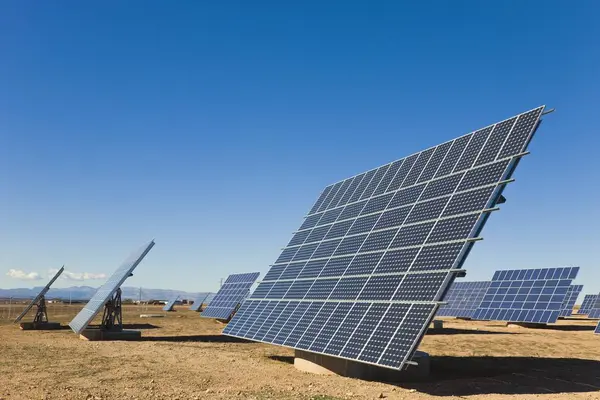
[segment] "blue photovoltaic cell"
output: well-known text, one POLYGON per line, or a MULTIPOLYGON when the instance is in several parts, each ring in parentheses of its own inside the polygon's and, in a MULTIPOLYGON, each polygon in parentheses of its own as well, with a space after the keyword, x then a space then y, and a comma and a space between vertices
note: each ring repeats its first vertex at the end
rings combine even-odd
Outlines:
POLYGON ((437 310, 440 301, 464 260, 507 181, 511 176, 538 125, 543 106, 488 127, 326 187, 300 226, 255 291, 242 305, 223 332, 228 335, 396 369, 403 368, 412 356, 437 310))
POLYGON ((599 294, 596 298, 595 302, 590 310, 588 314, 588 318, 600 318, 600 296, 599 294))
POLYGON ((152 240, 130 256, 96 292, 90 300, 69 324, 73 331, 78 334, 82 332, 104 306, 112 297, 117 290, 129 276, 131 276, 133 271, 155 244, 152 240))
POLYGON ((577 313, 580 314, 586 315, 591 311, 594 306, 599 295, 595 294, 587 294, 589 295, 585 295, 584 299, 580 308, 577 313))
POLYGON ((200 317, 214 318, 228 320, 235 311, 239 304, 248 296, 250 289, 259 276, 258 272, 254 273, 233 274, 228 277, 220 289, 205 310, 201 312, 200 317))
POLYGON ((439 317, 445 316, 448 317, 472 318, 474 313, 479 306, 491 282, 487 281, 459 282, 455 281, 450 288, 448 292, 443 299, 446 304, 441 306, 435 315, 439 317))
POLYGON ((54 276, 48 283, 36 296, 28 305, 24 310, 14 321, 15 323, 19 322, 38 301, 47 293, 51 286, 61 274, 65 270, 63 265, 55 274, 54 276))
POLYGON ((514 322, 547 323, 553 323, 557 320, 564 300, 572 281, 577 275, 580 267, 563 267, 555 268, 512 270, 496 271, 479 307, 473 315, 473 319, 482 320, 494 320, 514 322))
POLYGON ((560 310, 559 317, 567 317, 572 315, 575 304, 577 299, 583 288, 583 285, 571 285, 568 290, 560 310))
POLYGON ((177 295, 168 300, 168 301, 165 305, 162 310, 165 311, 172 311, 173 309, 173 307, 178 299, 179 299, 179 295, 177 295))
POLYGON ((191 305, 189 309, 193 311, 199 311, 201 307, 206 301, 210 294, 211 293, 200 293, 194 300, 193 304, 191 305))

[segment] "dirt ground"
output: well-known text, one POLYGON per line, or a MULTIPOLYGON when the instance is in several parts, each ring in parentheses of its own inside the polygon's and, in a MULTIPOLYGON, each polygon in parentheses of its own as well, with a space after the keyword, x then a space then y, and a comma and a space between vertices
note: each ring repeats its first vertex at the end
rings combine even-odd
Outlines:
MULTIPOLYGON (((543 329, 507 327, 503 323, 444 320, 444 329, 429 331, 419 349, 431 354, 431 376, 427 381, 397 384, 364 381, 336 376, 315 375, 298 371, 293 365, 293 350, 281 347, 237 340, 220 335, 223 325, 213 320, 201 318, 185 306, 176 306, 176 312, 164 313, 157 307, 126 306, 124 321, 130 328, 142 329, 142 340, 134 342, 90 342, 81 340, 68 328, 58 331, 22 331, 10 321, 21 310, 0 309, 0 399, 301 399, 449 399, 600 399, 600 335, 593 335, 594 321, 572 318, 543 329), (147 319, 138 317, 141 312, 164 314, 164 318, 147 319)), ((50 305, 50 319, 66 325, 82 306, 50 305)))

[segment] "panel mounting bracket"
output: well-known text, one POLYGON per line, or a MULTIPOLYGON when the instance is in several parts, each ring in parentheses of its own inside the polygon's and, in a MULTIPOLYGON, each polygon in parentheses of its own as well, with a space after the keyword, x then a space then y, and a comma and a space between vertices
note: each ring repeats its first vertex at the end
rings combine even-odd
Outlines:
POLYGON ((101 329, 107 331, 123 331, 122 316, 122 302, 121 295, 122 293, 119 287, 110 300, 106 302, 102 319, 101 329))
POLYGON ((36 304, 37 309, 36 312, 33 323, 48 323, 47 309, 46 307, 45 296, 41 296, 39 300, 36 304))

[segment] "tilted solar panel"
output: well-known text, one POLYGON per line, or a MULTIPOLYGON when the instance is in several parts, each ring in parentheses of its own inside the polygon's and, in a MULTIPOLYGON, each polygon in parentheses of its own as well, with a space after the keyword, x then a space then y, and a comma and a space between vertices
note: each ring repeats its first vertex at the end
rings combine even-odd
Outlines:
POLYGON ((580 308, 578 311, 578 314, 587 314, 591 311, 597 300, 599 295, 595 294, 587 294, 589 295, 585 295, 584 299, 580 308))
POLYGON ((600 322, 599 322, 595 329, 594 333, 596 334, 600 334, 600 322))
POLYGON ((64 270, 64 266, 62 266, 48 283, 37 295, 27 306, 24 310, 14 321, 15 324, 20 321, 39 300, 47 293, 51 286, 58 278, 64 270))
POLYGON ((207 307, 200 315, 202 317, 222 319, 228 320, 237 308, 248 295, 251 288, 259 276, 258 272, 254 273, 236 274, 230 275, 207 307))
POLYGON ((99 288, 91 299, 69 324, 73 331, 79 334, 83 331, 109 300, 128 277, 131 276, 133 271, 154 245, 153 240, 135 252, 129 257, 123 263, 103 285, 99 288))
POLYGON ((546 323, 553 323, 557 320, 568 289, 572 281, 577 275, 580 267, 563 267, 557 268, 510 270, 496 271, 482 302, 472 318, 480 320, 493 320, 515 322, 546 323))
POLYGON ((594 304, 588 314, 588 318, 600 318, 600 295, 598 295, 595 300, 594 304))
POLYGON ((571 285, 568 289, 559 314, 559 317, 567 317, 572 315, 575 304, 577 299, 583 288, 583 285, 571 285))
POLYGON ((173 307, 179 298, 181 296, 177 295, 168 300, 168 301, 165 305, 162 310, 165 311, 172 311, 173 309, 173 307))
POLYGON ((211 293, 200 293, 194 300, 193 304, 191 305, 189 309, 193 311, 199 311, 201 307, 210 294, 211 293))
POLYGON ((455 281, 450 288, 443 300, 446 304, 441 306, 435 315, 439 317, 445 316, 450 317, 471 318, 481 302, 491 282, 489 281, 459 282, 455 281))
POLYGON ((411 358, 446 292, 527 146, 537 126, 543 106, 504 121, 326 187, 297 231, 255 291, 244 303, 225 329, 224 334, 401 370, 411 358))

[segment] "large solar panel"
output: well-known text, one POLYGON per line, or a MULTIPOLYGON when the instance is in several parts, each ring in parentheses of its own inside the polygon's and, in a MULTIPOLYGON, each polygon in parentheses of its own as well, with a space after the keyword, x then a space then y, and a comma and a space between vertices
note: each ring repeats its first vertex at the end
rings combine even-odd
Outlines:
POLYGON ((588 314, 588 318, 600 318, 600 296, 599 294, 596 298, 595 302, 588 314))
POLYGON ((29 311, 33 306, 33 305, 37 304, 40 299, 47 293, 51 286, 58 278, 64 270, 64 266, 62 266, 56 273, 52 279, 48 283, 37 295, 27 306, 24 310, 14 321, 16 323, 20 321, 29 311))
POLYGON ((189 309, 193 311, 199 311, 202 305, 207 299, 209 297, 210 293, 199 293, 194 300, 193 304, 191 305, 189 309))
POLYGON ((578 314, 589 314, 595 304, 597 299, 599 295, 597 294, 587 294, 589 295, 585 295, 584 299, 580 308, 578 311, 578 314))
POLYGON ((200 315, 204 317, 222 319, 229 319, 237 308, 248 295, 252 286, 260 275, 257 271, 256 273, 234 274, 230 275, 207 307, 200 315))
POLYGON ((456 317, 461 318, 472 318, 474 313, 479 306, 490 284, 490 281, 459 282, 455 281, 450 288, 443 300, 446 304, 442 305, 437 312, 436 316, 456 317))
POLYGON ((575 304, 577 299, 583 288, 583 285, 571 285, 568 289, 559 314, 559 317, 567 317, 572 315, 575 304))
POLYGON ((170 298, 165 305, 162 310, 165 311, 172 311, 173 309, 173 307, 178 299, 179 299, 179 295, 177 295, 170 298))
POLYGON ((472 318, 480 320, 493 320, 515 322, 544 323, 553 323, 557 320, 564 300, 572 281, 579 271, 579 267, 563 267, 557 268, 510 270, 496 271, 482 302, 472 318))
POLYGON ((325 188, 299 228, 255 291, 243 304, 225 330, 224 334, 401 370, 411 358, 445 294, 527 146, 537 125, 544 107, 540 107, 437 146, 336 183, 325 188))
POLYGON ((94 295, 86 305, 74 318, 69 324, 73 331, 78 334, 82 332, 99 312, 103 308, 106 303, 129 276, 131 276, 133 271, 155 244, 153 240, 136 251, 122 263, 122 264, 104 284, 98 289, 94 295))

